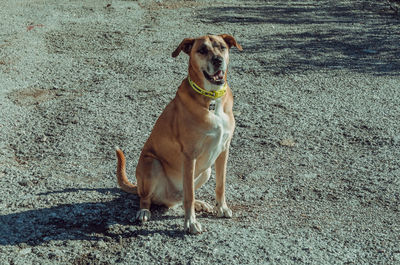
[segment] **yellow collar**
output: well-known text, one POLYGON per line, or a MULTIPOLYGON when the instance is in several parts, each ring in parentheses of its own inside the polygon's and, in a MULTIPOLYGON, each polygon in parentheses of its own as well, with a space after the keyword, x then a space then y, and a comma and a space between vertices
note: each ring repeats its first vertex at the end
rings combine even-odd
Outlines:
POLYGON ((224 86, 220 89, 216 91, 208 91, 204 89, 203 89, 190 79, 189 75, 188 77, 188 81, 190 85, 194 90, 200 94, 210 98, 215 99, 219 98, 225 95, 227 87, 227 82, 225 82, 224 86))

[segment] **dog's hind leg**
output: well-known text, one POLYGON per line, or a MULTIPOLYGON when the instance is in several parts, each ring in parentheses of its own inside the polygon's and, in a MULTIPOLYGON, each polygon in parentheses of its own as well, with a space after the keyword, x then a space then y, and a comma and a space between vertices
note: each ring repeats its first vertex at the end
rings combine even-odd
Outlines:
POLYGON ((138 212, 137 210, 136 216, 136 220, 143 223, 149 220, 151 216, 150 208, 151 204, 151 199, 147 197, 148 198, 142 199, 144 198, 140 198, 140 208, 138 212))
POLYGON ((149 221, 151 214, 150 209, 152 201, 155 198, 160 199, 160 195, 156 194, 159 186, 160 185, 160 181, 164 174, 164 172, 161 164, 158 160, 151 157, 141 157, 138 164, 136 171, 136 176, 138 183, 138 192, 140 199, 140 209, 136 215, 136 220, 142 222, 149 221))

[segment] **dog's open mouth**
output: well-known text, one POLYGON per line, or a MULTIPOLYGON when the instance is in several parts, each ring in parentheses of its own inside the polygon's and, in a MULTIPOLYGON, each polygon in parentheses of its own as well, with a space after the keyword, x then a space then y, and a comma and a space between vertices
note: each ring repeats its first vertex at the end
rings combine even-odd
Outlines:
POLYGON ((209 82, 213 84, 220 85, 224 84, 224 71, 220 70, 219 70, 212 75, 210 75, 205 71, 203 71, 203 73, 206 78, 209 82))

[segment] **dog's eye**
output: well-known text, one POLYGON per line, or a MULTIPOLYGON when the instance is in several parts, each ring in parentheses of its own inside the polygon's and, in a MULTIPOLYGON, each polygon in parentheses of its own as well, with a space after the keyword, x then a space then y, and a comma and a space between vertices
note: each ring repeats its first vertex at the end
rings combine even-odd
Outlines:
POLYGON ((225 49, 228 48, 224 46, 220 46, 221 51, 227 50, 225 49))
POLYGON ((204 47, 203 47, 199 49, 198 52, 199 53, 203 55, 206 55, 208 53, 208 49, 204 47))

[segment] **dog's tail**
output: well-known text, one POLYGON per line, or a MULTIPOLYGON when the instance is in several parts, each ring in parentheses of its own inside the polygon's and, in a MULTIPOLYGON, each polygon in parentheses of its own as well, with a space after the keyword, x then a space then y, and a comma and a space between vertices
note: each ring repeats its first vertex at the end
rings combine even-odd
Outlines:
POLYGON ((117 180, 119 185, 122 190, 129 193, 138 194, 137 187, 137 185, 132 184, 128 179, 126 175, 126 160, 122 150, 117 147, 116 148, 116 153, 118 162, 117 165, 117 172, 116 170, 117 180))

